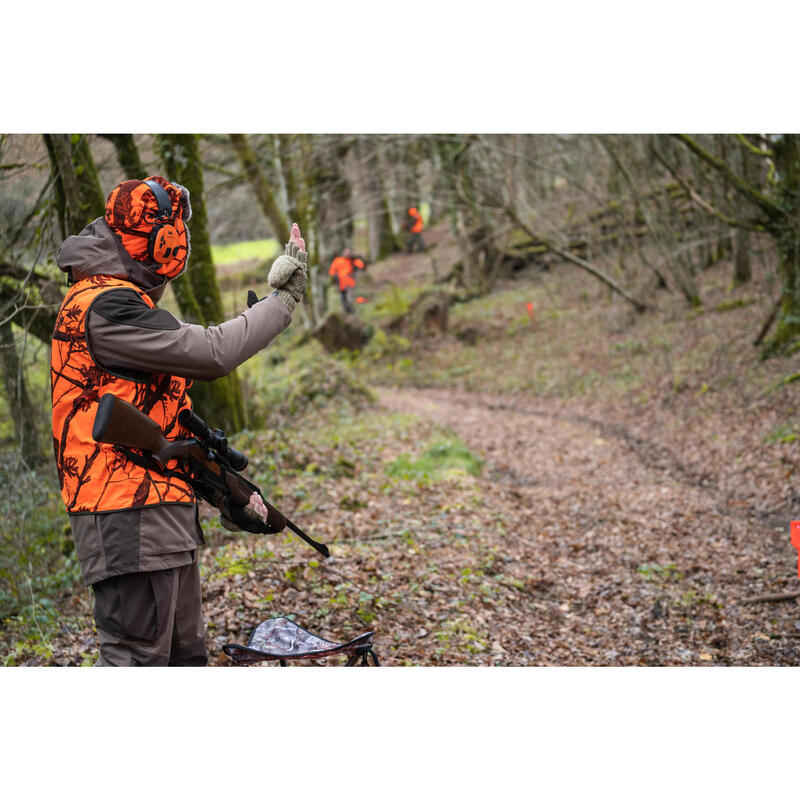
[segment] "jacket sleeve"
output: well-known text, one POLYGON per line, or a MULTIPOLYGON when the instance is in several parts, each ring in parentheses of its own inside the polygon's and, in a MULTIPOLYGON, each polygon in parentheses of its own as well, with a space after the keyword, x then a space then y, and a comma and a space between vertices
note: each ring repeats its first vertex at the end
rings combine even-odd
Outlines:
POLYGON ((126 289, 116 289, 103 293, 92 303, 87 314, 86 335, 90 352, 99 365, 112 371, 117 368, 169 373, 183 377, 208 381, 224 376, 265 347, 290 324, 291 316, 285 305, 274 295, 256 303, 237 317, 219 325, 207 327, 181 322, 166 310, 149 307, 136 292, 126 289))

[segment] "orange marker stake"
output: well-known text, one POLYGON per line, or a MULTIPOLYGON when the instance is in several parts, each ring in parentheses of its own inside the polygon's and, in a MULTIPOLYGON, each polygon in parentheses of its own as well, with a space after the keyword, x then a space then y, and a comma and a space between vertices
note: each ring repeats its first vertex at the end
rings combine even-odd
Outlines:
POLYGON ((800 578, 800 521, 791 521, 790 525, 791 539, 791 543, 798 551, 798 578, 800 578))
POLYGON ((533 303, 529 300, 526 304, 526 308, 529 318, 530 316, 531 321, 533 321, 534 315, 534 310, 533 303))
POLYGON ((366 298, 362 296, 358 296, 357 298, 356 296, 356 303, 359 304, 363 304, 368 302, 367 298, 366 298))

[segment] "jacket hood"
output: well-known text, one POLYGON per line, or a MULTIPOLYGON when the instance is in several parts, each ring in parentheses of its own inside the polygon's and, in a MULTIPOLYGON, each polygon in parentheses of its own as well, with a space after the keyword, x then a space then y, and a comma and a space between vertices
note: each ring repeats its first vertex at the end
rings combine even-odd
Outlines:
POLYGON ((148 292, 155 300, 159 299, 169 279, 150 270, 144 263, 136 261, 128 254, 102 216, 87 225, 79 234, 70 236, 61 245, 57 254, 58 267, 76 282, 86 278, 98 275, 105 275, 130 281, 148 292))

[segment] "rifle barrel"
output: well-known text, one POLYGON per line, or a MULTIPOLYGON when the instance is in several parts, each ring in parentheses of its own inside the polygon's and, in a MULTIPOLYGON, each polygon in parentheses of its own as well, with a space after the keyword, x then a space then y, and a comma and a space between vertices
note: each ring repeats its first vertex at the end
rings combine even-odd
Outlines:
POLYGON ((287 519, 287 527, 309 544, 322 555, 326 558, 330 558, 330 553, 328 547, 324 544, 316 541, 306 534, 294 523, 290 520, 287 519))

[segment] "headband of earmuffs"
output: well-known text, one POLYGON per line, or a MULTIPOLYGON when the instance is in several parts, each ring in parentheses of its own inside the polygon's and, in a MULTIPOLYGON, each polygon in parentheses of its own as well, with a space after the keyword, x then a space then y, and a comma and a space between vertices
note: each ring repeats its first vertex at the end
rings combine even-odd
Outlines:
POLYGON ((172 203, 165 189, 160 184, 153 180, 146 180, 142 182, 150 188, 158 204, 158 220, 162 220, 172 219, 173 215, 172 203))

